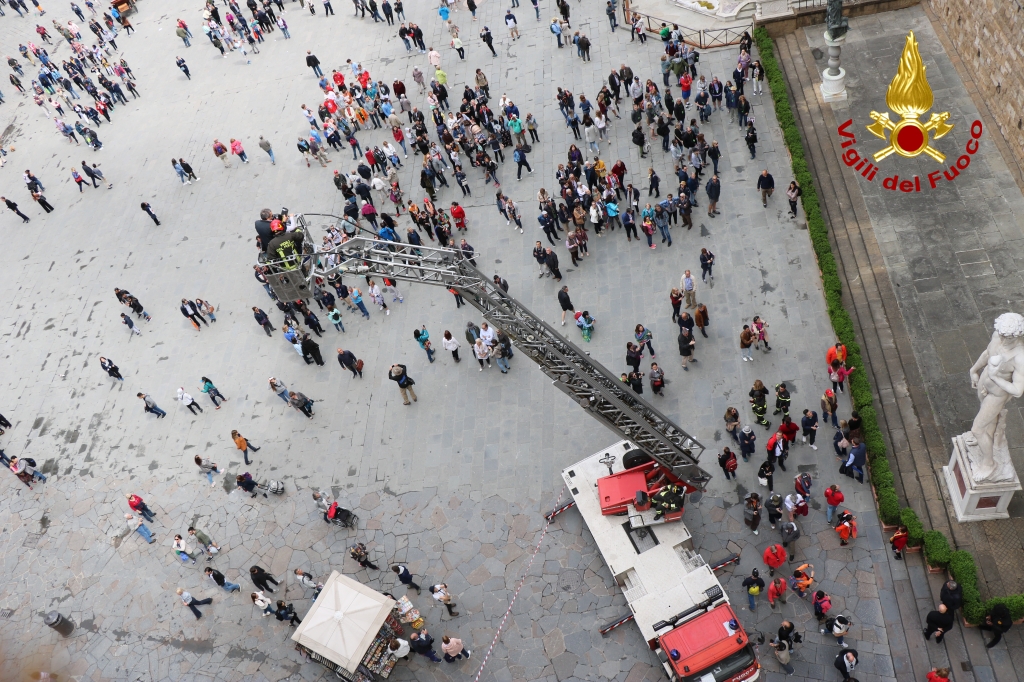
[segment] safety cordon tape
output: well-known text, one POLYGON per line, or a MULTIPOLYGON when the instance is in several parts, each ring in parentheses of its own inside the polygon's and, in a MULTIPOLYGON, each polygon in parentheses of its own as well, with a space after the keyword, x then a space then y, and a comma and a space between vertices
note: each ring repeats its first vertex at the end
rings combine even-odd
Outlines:
MULTIPOLYGON (((541 533, 532 556, 529 562, 526 566, 522 577, 512 596, 507 609, 502 619, 474 680, 474 682, 478 682, 497 643, 513 607, 515 601, 526 580, 546 534, 552 522, 554 517, 547 520, 541 533)), ((565 491, 564 486, 560 492, 559 496, 554 508, 558 508, 560 502, 565 491)))

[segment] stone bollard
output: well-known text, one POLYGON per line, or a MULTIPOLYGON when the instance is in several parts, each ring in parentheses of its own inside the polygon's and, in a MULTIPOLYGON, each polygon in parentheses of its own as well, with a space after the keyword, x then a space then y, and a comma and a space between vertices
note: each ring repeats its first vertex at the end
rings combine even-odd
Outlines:
POLYGON ((44 618, 45 624, 56 631, 64 637, 67 637, 72 634, 75 628, 75 624, 70 619, 66 619, 56 611, 50 611, 44 618))

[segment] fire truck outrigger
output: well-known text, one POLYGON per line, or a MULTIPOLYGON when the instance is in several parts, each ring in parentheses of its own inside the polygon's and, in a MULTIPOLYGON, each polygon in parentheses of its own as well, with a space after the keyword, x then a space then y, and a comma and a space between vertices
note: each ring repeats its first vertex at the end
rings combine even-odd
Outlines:
MULTIPOLYGON (((508 335, 524 355, 536 362, 552 383, 592 416, 624 439, 563 470, 563 477, 574 500, 548 514, 548 519, 575 506, 583 516, 614 579, 626 597, 631 613, 601 629, 603 634, 634 619, 651 650, 657 653, 670 680, 681 682, 753 682, 760 673, 755 651, 713 571, 740 559, 734 554, 713 567, 692 549, 691 535, 682 521, 685 495, 695 504, 712 476, 698 466, 703 446, 558 331, 539 318, 482 273, 457 250, 387 241, 366 230, 329 249, 315 249, 307 234, 298 265, 265 260, 267 280, 281 300, 306 299, 330 281, 344 275, 372 275, 444 287, 458 293, 491 324, 508 335)), ((307 214, 291 217, 289 229, 308 230, 307 214)))

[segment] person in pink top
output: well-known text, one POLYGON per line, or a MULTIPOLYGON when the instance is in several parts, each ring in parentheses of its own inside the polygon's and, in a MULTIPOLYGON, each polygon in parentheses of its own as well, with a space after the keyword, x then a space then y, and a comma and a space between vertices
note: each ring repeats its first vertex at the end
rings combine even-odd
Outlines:
POLYGON ((248 163, 247 156, 240 141, 234 138, 230 138, 230 145, 231 153, 238 156, 243 163, 248 163))
POLYGON ((471 655, 470 649, 465 648, 461 640, 456 638, 450 637, 446 635, 442 639, 442 649, 445 661, 451 663, 463 658, 469 659, 471 655))
POLYGON ((833 387, 833 391, 843 392, 843 385, 846 379, 857 367, 846 368, 837 358, 831 362, 829 369, 829 374, 833 387))

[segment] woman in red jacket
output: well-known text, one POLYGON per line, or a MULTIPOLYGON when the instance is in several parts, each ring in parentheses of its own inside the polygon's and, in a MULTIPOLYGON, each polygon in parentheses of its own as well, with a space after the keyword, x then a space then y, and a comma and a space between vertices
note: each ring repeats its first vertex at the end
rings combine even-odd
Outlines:
POLYGON ((901 525, 894 535, 890 539, 891 547, 896 560, 903 560, 903 551, 909 539, 908 531, 907 527, 901 525))
POLYGON ((824 493, 827 504, 827 523, 832 524, 833 515, 838 507, 844 502, 845 498, 838 486, 833 484, 824 493))

